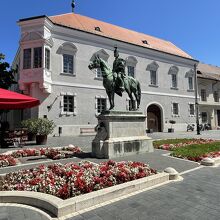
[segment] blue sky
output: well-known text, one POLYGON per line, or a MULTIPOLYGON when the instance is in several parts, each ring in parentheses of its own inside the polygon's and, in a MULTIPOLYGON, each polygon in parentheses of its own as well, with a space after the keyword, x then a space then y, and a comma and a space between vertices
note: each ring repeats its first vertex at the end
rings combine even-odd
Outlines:
MULTIPOLYGON (((170 41, 188 53, 196 59, 209 64, 220 66, 220 0, 214 0, 211 1, 199 0, 136 0, 76 0, 76 13, 94 18, 130 29, 141 32, 170 41)), ((56 15, 71 12, 70 4, 72 0, 16 0, 12 1, 6 0, 1 0, 0 11, 1 28, 0 37, 0 52, 6 54, 6 61, 11 63, 16 53, 19 43, 18 44, 20 35, 19 28, 16 22, 21 18, 43 15, 56 15)))

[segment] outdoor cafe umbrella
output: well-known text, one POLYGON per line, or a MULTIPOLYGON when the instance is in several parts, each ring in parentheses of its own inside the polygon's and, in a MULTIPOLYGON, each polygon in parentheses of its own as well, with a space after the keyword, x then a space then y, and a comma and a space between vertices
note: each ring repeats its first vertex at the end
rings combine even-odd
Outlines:
POLYGON ((40 104, 40 102, 39 100, 32 97, 28 96, 18 93, 3 89, 0 88, 0 109, 3 110, 23 109, 30 108, 36 106, 40 104))

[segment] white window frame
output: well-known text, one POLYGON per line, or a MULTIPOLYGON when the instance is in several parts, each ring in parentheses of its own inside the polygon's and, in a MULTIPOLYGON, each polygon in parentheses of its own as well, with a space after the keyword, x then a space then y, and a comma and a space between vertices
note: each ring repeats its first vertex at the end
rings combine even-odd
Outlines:
POLYGON ((106 111, 108 108, 108 98, 104 96, 100 96, 98 95, 96 96, 95 97, 95 107, 96 115, 102 114, 100 113, 102 112, 98 112, 98 100, 101 99, 105 99, 106 101, 106 111))
POLYGON ((158 87, 158 71, 159 65, 154 61, 148 65, 146 69, 148 72, 149 70, 150 76, 149 74, 150 78, 149 76, 150 80, 149 85, 151 87, 158 87), (157 84, 152 84, 152 79, 151 77, 152 71, 155 71, 156 83, 157 84))
POLYGON ((32 67, 32 48, 24 48, 23 51, 23 56, 22 60, 23 60, 22 66, 23 68, 24 70, 29 69, 33 68, 32 67), (30 50, 31 53, 29 54, 31 55, 30 58, 30 66, 28 68, 24 68, 25 67, 24 62, 25 61, 24 54, 25 49, 26 50, 30 50))
POLYGON ((47 47, 45 47, 44 50, 44 68, 50 71, 51 67, 51 50, 47 47), (49 51, 49 68, 47 68, 47 64, 46 66, 47 63, 46 56, 46 51, 49 51))
POLYGON ((131 76, 131 77, 136 78, 136 70, 137 62, 138 62, 136 58, 132 56, 130 56, 125 59, 126 63, 126 68, 127 66, 126 71, 127 76, 131 76), (129 73, 129 69, 130 67, 133 68, 133 76, 130 75, 129 73))
POLYGON ((43 64, 43 50, 42 46, 38 46, 40 47, 34 47, 33 50, 33 67, 34 69, 41 68, 42 68, 43 64), (38 66, 35 67, 35 49, 41 49, 41 62, 40 60, 41 63, 40 64, 42 65, 38 66))
POLYGON ((60 96, 61 96, 60 106, 61 112, 60 114, 63 115, 69 116, 71 115, 76 116, 77 114, 77 109, 76 111, 77 107, 77 103, 76 98, 77 94, 76 93, 66 92, 61 92, 60 96), (68 112, 64 111, 64 96, 73 96, 74 100, 73 112, 68 112))
POLYGON ((188 79, 188 90, 193 91, 194 91, 194 81, 193 76, 189 76, 188 79), (192 79, 192 88, 190 88, 190 83, 189 79, 192 79))
POLYGON ((215 103, 219 103, 219 92, 218 91, 214 91, 213 94, 213 98, 215 103), (215 97, 216 99, 215 94, 217 94, 217 101, 216 101, 215 97))
POLYGON ((175 117, 179 117, 180 115, 180 110, 179 103, 175 102, 172 102, 171 104, 171 108, 172 116, 175 117), (175 114, 174 112, 174 108, 173 108, 175 103, 176 105, 177 103, 178 113, 179 114, 175 114))
POLYGON ((69 42, 65 42, 64 44, 59 47, 58 52, 60 55, 61 53, 61 60, 62 58, 61 63, 62 63, 61 68, 62 68, 61 71, 61 75, 72 76, 76 76, 76 60, 77 48, 74 44, 69 42), (73 73, 64 73, 64 54, 67 55, 73 56, 73 73))
POLYGON ((189 103, 189 115, 190 117, 194 117, 195 115, 195 109, 196 111, 195 107, 195 103, 189 103), (190 106, 193 106, 194 110, 194 114, 191 114, 191 111, 190 106))
POLYGON ((171 89, 173 89, 177 90, 178 88, 178 76, 179 68, 176 66, 171 66, 169 70, 168 74, 171 75, 171 89), (175 78, 175 82, 174 80, 175 78))
POLYGON ((201 122, 203 124, 208 123, 208 113, 206 112, 201 112, 201 122), (206 113, 206 121, 204 123, 203 120, 202 114, 203 115, 202 113, 206 113))
POLYGON ((207 92, 206 89, 202 89, 200 91, 201 92, 201 100, 202 102, 206 102, 207 101, 207 92), (203 97, 203 92, 202 91, 205 91, 205 93, 204 92, 205 96, 203 97), (203 99, 204 98, 204 99, 203 99))
POLYGON ((192 92, 193 92, 195 88, 195 84, 194 75, 195 77, 194 71, 195 70, 191 69, 187 72, 186 71, 185 78, 187 78, 188 81, 187 82, 188 85, 187 88, 188 86, 187 91, 192 92), (189 78, 192 78, 192 88, 190 88, 189 83, 189 78))

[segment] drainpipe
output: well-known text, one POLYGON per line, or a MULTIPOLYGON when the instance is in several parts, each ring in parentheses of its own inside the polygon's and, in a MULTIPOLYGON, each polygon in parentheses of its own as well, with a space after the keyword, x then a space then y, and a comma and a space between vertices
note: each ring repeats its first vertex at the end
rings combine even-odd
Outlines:
POLYGON ((194 64, 194 74, 195 72, 194 77, 195 93, 195 106, 196 110, 195 108, 196 112, 196 121, 197 135, 200 135, 199 122, 199 111, 198 96, 198 90, 197 75, 197 64, 194 64))

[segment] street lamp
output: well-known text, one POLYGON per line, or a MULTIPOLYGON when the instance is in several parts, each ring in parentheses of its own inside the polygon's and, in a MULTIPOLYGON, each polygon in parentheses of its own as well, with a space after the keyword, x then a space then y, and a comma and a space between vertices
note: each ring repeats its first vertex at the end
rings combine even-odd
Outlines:
POLYGON ((196 121, 197 135, 200 135, 199 120, 199 111, 198 96, 198 90, 197 75, 197 64, 194 64, 194 77, 195 93, 195 100, 196 116, 196 121))

